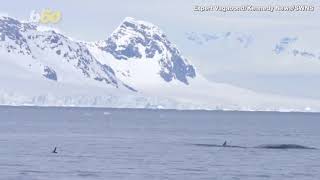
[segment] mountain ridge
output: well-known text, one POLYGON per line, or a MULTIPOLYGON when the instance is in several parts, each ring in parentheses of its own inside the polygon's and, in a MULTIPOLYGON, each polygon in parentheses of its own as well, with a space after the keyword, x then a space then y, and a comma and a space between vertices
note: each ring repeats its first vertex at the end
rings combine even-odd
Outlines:
POLYGON ((98 42, 97 44, 101 50, 105 51, 113 55, 115 59, 122 60, 127 60, 131 58, 137 58, 154 59, 158 58, 159 64, 161 68, 160 75, 165 81, 169 82, 174 79, 176 79, 188 85, 188 81, 187 77, 193 78, 197 75, 193 66, 189 64, 188 60, 184 58, 176 47, 170 42, 165 34, 156 26, 150 23, 145 22, 136 20, 130 17, 126 17, 120 25, 109 37, 108 39, 103 42, 98 42), (158 53, 161 57, 155 57, 158 53))
POLYGON ((9 17, 0 19, 0 55, 3 63, 10 69, 0 73, 0 81, 7 86, 0 88, 1 95, 0 100, 1 104, 21 105, 25 104, 44 105, 75 106, 129 107, 183 109, 253 110, 320 111, 320 106, 318 101, 302 99, 295 99, 264 94, 260 94, 252 91, 224 84, 210 82, 203 78, 193 65, 184 57, 176 47, 158 27, 150 23, 129 18, 125 18, 118 28, 105 40, 93 42, 75 41, 60 33, 51 30, 39 31, 34 24, 23 23, 9 17))

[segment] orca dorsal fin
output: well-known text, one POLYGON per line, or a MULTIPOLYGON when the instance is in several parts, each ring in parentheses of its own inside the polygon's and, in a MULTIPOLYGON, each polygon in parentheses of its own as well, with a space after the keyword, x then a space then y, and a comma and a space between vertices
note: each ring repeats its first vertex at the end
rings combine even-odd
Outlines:
POLYGON ((56 146, 52 152, 53 153, 57 153, 57 148, 56 146))
POLYGON ((227 141, 225 141, 222 146, 226 146, 227 145, 227 141))

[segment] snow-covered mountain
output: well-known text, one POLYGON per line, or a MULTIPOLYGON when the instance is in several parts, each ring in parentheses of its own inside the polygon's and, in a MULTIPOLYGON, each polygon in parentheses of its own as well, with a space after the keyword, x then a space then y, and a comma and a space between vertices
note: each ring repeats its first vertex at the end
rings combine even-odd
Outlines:
POLYGON ((266 57, 265 59, 261 58, 256 58, 264 60, 272 58, 273 60, 290 59, 308 60, 320 60, 320 50, 316 44, 319 40, 314 37, 313 32, 309 33, 303 31, 297 35, 296 31, 292 33, 287 33, 288 35, 283 35, 284 33, 279 30, 276 32, 271 32, 259 31, 255 33, 240 32, 236 31, 218 32, 207 32, 203 33, 195 32, 188 32, 185 34, 186 40, 187 40, 196 46, 200 48, 204 48, 209 46, 214 48, 212 50, 215 54, 222 51, 223 52, 219 54, 219 58, 229 59, 228 54, 224 52, 232 51, 235 56, 243 59, 252 57, 256 57, 256 55, 266 57), (222 54, 226 54, 226 56, 220 55, 222 54), (316 42, 314 44, 310 42, 316 42), (255 52, 259 51, 259 53, 255 52))
POLYGON ((242 46, 240 47, 246 48, 250 46, 253 40, 253 39, 252 35, 244 33, 238 32, 232 32, 212 33, 205 33, 188 32, 186 35, 187 39, 196 43, 200 45, 204 45, 213 41, 228 41, 232 43, 236 43, 240 45, 242 46))
POLYGON ((296 37, 285 37, 279 40, 279 42, 275 45, 274 52, 277 54, 284 54, 284 53, 290 56, 301 57, 301 58, 312 59, 320 60, 320 58, 319 49, 318 51, 314 50, 310 50, 303 48, 299 47, 295 47, 296 42, 297 42, 300 40, 296 37))
MULTIPOLYGON (((96 47, 105 52, 110 54, 119 61, 134 61, 137 59, 152 61, 155 63, 156 68, 160 68, 153 74, 159 74, 164 81, 169 82, 173 80, 177 80, 185 84, 189 84, 188 79, 196 77, 195 68, 191 65, 188 62, 181 54, 177 48, 171 43, 163 32, 157 27, 149 23, 141 21, 137 21, 132 18, 126 18, 121 24, 111 35, 108 39, 95 43, 96 47)), ((130 69, 120 69, 125 76, 131 76, 130 69)), ((145 71, 141 69, 142 72, 145 71)))
MULTIPOLYGON (((104 83, 115 87, 122 86, 130 88, 117 79, 112 68, 104 64, 102 64, 92 56, 85 44, 74 41, 67 37, 54 31, 41 31, 39 27, 31 23, 23 23, 8 17, 2 17, 0 20, 0 27, 1 39, 0 43, 1 53, 5 56, 13 57, 9 63, 15 63, 31 72, 35 72, 42 75, 49 80, 61 82, 68 82, 75 83, 74 79, 85 78, 103 82, 104 83)), ((6 57, 3 61, 6 61, 6 57)))
MULTIPOLYGON (((1 62, 0 81, 3 86, 0 87, 0 103, 13 105, 32 104, 30 105, 89 106, 145 108, 196 109, 260 110, 271 110, 320 111, 320 102, 312 100, 299 99, 263 94, 225 84, 208 82, 181 53, 163 32, 153 24, 127 17, 112 34, 104 40, 93 42, 76 41, 54 30, 47 30, 34 23, 22 22, 9 17, 0 17, 0 58, 1 62)), ((240 34, 243 39, 238 39, 239 43, 244 43, 249 47, 250 37, 240 34)), ((210 40, 212 36, 205 35, 205 39, 210 40)))

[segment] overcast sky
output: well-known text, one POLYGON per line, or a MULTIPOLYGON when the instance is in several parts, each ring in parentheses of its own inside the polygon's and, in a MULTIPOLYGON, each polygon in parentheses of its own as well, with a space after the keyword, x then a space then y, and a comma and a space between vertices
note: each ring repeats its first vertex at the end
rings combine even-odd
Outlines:
MULTIPOLYGON (((282 62, 274 60, 270 57, 260 57, 258 52, 249 52, 250 48, 242 50, 248 53, 242 56, 240 47, 233 45, 237 42, 229 40, 216 43, 199 45, 186 39, 186 34, 191 32, 202 33, 240 32, 249 36, 253 36, 256 44, 261 46, 261 51, 270 47, 261 45, 264 35, 276 38, 298 36, 304 40, 299 47, 320 54, 319 36, 314 38, 310 35, 320 31, 320 10, 319 1, 311 0, 246 0, 138 0, 13 0, 1 0, 1 12, 20 19, 28 19, 32 10, 40 11, 46 8, 60 11, 62 15, 62 21, 53 26, 69 36, 80 40, 93 41, 107 38, 110 33, 114 30, 125 17, 129 16, 138 19, 148 21, 160 27, 177 46, 181 51, 197 68, 199 72, 212 81, 225 82, 260 91, 294 96, 315 97, 320 99, 320 64, 320 60, 286 60, 282 62), (230 13, 217 12, 201 13, 192 11, 195 5, 246 5, 244 4, 261 5, 279 5, 308 4, 316 7, 315 12, 295 13, 261 13, 244 13, 230 13), (254 54, 248 58, 247 54, 254 54)), ((265 37, 266 41, 271 38, 265 37)))

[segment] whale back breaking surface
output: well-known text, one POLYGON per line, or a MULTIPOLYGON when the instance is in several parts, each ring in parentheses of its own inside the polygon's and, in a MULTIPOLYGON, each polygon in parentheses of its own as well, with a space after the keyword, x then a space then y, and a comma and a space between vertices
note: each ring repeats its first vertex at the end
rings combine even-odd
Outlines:
POLYGON ((313 147, 311 147, 295 144, 265 144, 267 145, 263 145, 257 146, 257 148, 270 149, 317 149, 313 147))
POLYGON ((267 149, 316 149, 318 148, 311 147, 295 144, 266 144, 253 147, 249 147, 233 145, 226 145, 226 146, 215 144, 207 144, 203 143, 205 144, 191 144, 195 146, 206 147, 213 147, 220 148, 218 147, 225 148, 250 148, 267 149))

